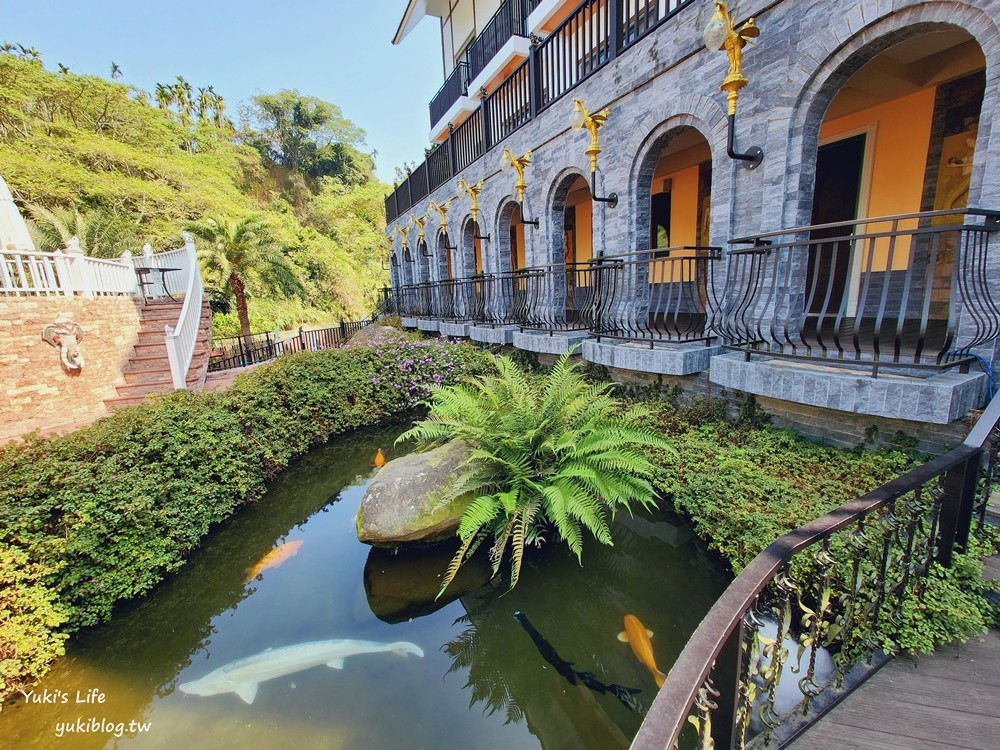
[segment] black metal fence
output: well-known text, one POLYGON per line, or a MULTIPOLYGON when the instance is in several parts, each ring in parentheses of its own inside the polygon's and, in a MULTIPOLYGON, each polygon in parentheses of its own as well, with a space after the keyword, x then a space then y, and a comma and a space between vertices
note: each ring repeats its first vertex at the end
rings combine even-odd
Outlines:
POLYGON ((962 446, 779 538, 753 560, 731 584, 700 624, 669 672, 631 747, 636 750, 660 750, 679 746, 731 748, 785 747, 818 718, 817 706, 829 710, 884 657, 880 650, 905 607, 923 598, 934 565, 950 566, 954 552, 967 548, 977 511, 981 520, 992 487, 1000 419, 1000 398, 994 398, 962 446), (790 689, 800 702, 788 713, 778 708, 776 697, 790 689))
POLYGON ((272 333, 257 333, 246 336, 213 337, 209 360, 208 372, 214 372, 243 367, 268 361, 284 354, 289 354, 301 351, 316 351, 339 347, 358 331, 370 324, 372 320, 341 322, 339 326, 321 329, 307 330, 300 327, 297 334, 287 337, 282 337, 272 333))
POLYGON ((713 281, 713 265, 720 260, 720 247, 684 247, 594 259, 587 262, 541 266, 502 273, 476 275, 468 278, 406 285, 392 291, 397 309, 405 316, 467 321, 488 326, 516 325, 523 330, 558 331, 588 331, 598 338, 613 338, 647 343, 652 346, 658 343, 710 341, 714 336, 708 325, 717 304, 713 281))
POLYGON ((869 363, 876 373, 880 364, 911 367, 946 367, 968 364, 971 351, 1000 334, 1000 310, 990 294, 986 261, 991 240, 1000 227, 1000 213, 971 209, 961 212, 936 211, 795 228, 731 241, 749 247, 728 253, 727 274, 728 297, 716 327, 728 345, 750 352, 763 351, 773 356, 869 363))
POLYGON ((524 0, 505 0, 469 47, 467 53, 469 65, 469 79, 474 80, 503 47, 506 42, 514 36, 526 36, 525 23, 528 14, 524 0))
POLYGON ((449 109, 459 98, 467 93, 467 87, 470 79, 468 63, 463 61, 458 63, 430 103, 430 118, 432 127, 442 119, 449 109))

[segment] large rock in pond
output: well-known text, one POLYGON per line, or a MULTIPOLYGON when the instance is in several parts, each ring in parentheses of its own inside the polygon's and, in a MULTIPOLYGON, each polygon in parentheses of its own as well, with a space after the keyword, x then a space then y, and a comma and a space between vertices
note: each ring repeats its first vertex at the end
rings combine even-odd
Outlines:
POLYGON ((441 447, 422 453, 415 453, 392 460, 383 467, 362 498, 357 518, 358 540, 377 546, 392 546, 412 542, 431 543, 453 536, 457 530, 461 516, 472 499, 466 496, 453 499, 451 490, 457 478, 459 467, 469 458, 470 452, 467 446, 459 441, 452 441, 441 447))

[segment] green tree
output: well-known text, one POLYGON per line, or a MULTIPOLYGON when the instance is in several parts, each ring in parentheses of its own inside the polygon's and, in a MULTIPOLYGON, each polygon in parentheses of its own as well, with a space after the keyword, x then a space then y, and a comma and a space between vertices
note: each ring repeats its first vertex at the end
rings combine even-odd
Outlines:
POLYGON ((604 544, 612 544, 609 521, 619 507, 628 509, 632 500, 648 507, 655 495, 650 480, 657 468, 647 457, 651 448, 674 450, 660 435, 639 425, 638 411, 626 411, 609 393, 612 384, 588 384, 570 359, 572 351, 563 354, 542 384, 534 385, 508 357, 497 359, 499 374, 457 386, 435 390, 430 416, 399 437, 399 441, 415 439, 427 446, 453 439, 463 440, 472 450, 469 462, 454 488, 455 496, 473 492, 476 496, 462 516, 458 532, 461 544, 445 575, 439 595, 447 588, 463 562, 469 559, 482 542, 492 538, 491 558, 495 575, 508 547, 511 551, 511 588, 517 583, 526 543, 538 542, 552 529, 581 560, 584 529, 604 544))
POLYGON ((326 147, 336 144, 358 147, 364 140, 364 131, 345 117, 338 106, 314 97, 301 95, 297 90, 282 90, 274 94, 262 94, 254 97, 244 112, 244 118, 251 129, 247 139, 266 158, 293 171, 308 173, 314 168, 321 151, 326 147))
POLYGON ((293 264, 283 253, 268 225, 256 217, 231 218, 218 216, 208 218, 201 222, 188 224, 187 228, 198 240, 198 255, 207 278, 233 293, 242 335, 249 336, 251 331, 247 300, 247 285, 259 286, 283 296, 303 289, 293 264))

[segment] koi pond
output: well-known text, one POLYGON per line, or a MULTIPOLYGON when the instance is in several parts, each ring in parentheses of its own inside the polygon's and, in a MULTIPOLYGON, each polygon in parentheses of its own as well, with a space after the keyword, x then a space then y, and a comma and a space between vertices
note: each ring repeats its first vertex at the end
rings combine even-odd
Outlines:
POLYGON ((582 568, 563 544, 549 544, 527 555, 518 586, 509 594, 503 581, 488 582, 488 565, 468 564, 455 581, 451 597, 433 600, 454 548, 392 553, 358 543, 354 516, 373 471, 371 460, 380 447, 390 459, 401 454, 392 443, 404 427, 357 433, 313 451, 278 478, 265 498, 216 529, 185 567, 145 599, 123 609, 112 623, 81 634, 27 701, 19 700, 0 713, 0 746, 14 748, 366 748, 591 748, 603 750, 628 747, 657 691, 653 668, 666 672, 727 581, 689 528, 667 513, 621 515, 613 527, 614 548, 586 540, 582 568), (647 630, 655 666, 638 659, 647 630), (633 640, 618 640, 627 629, 633 640))

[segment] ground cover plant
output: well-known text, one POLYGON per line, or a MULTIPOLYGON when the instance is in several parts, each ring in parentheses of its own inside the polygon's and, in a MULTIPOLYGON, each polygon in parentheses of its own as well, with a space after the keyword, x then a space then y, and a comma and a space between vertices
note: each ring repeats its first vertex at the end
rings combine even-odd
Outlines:
MULTIPOLYGON (((882 449, 839 450, 807 441, 791 431, 768 426, 752 403, 741 409, 741 419, 725 420, 718 402, 702 402, 689 409, 678 409, 663 398, 646 399, 648 422, 670 436, 677 449, 676 457, 662 456, 654 484, 675 509, 690 520, 698 533, 738 574, 776 538, 893 479, 927 458, 912 451, 882 449)), ((882 597, 880 576, 881 533, 875 531, 869 556, 862 559, 859 597, 868 602, 882 601, 879 610, 864 615, 876 631, 869 635, 854 612, 856 632, 875 639, 885 651, 931 652, 937 647, 984 633, 994 613, 984 594, 994 586, 982 580, 982 558, 996 550, 997 536, 988 531, 973 539, 966 554, 957 554, 950 569, 933 563, 926 578, 909 582, 912 593, 898 607, 896 597, 882 597)), ((820 611, 834 623, 825 636, 832 641, 839 636, 843 612, 836 611, 836 598, 852 589, 854 559, 847 531, 832 537, 830 585, 837 594, 827 601, 813 583, 823 579, 813 556, 797 555, 790 576, 804 587, 797 595, 803 624, 820 611)), ((838 666, 847 666, 872 644, 855 639, 839 645, 838 666)), ((905 530, 911 524, 908 506, 900 501, 893 521, 905 530)), ((891 559, 900 559, 907 535, 901 531, 893 542, 891 559)), ((890 568, 889 578, 903 574, 890 568)))
POLYGON ((481 372, 491 355, 470 345, 439 340, 393 339, 362 346, 285 356, 240 377, 228 391, 215 394, 176 393, 118 413, 91 426, 59 438, 32 438, 0 449, 0 699, 34 680, 62 649, 67 632, 108 620, 117 602, 140 596, 181 565, 212 525, 263 494, 266 483, 300 454, 338 434, 400 417, 427 395, 434 384, 454 382, 459 374, 481 372))

